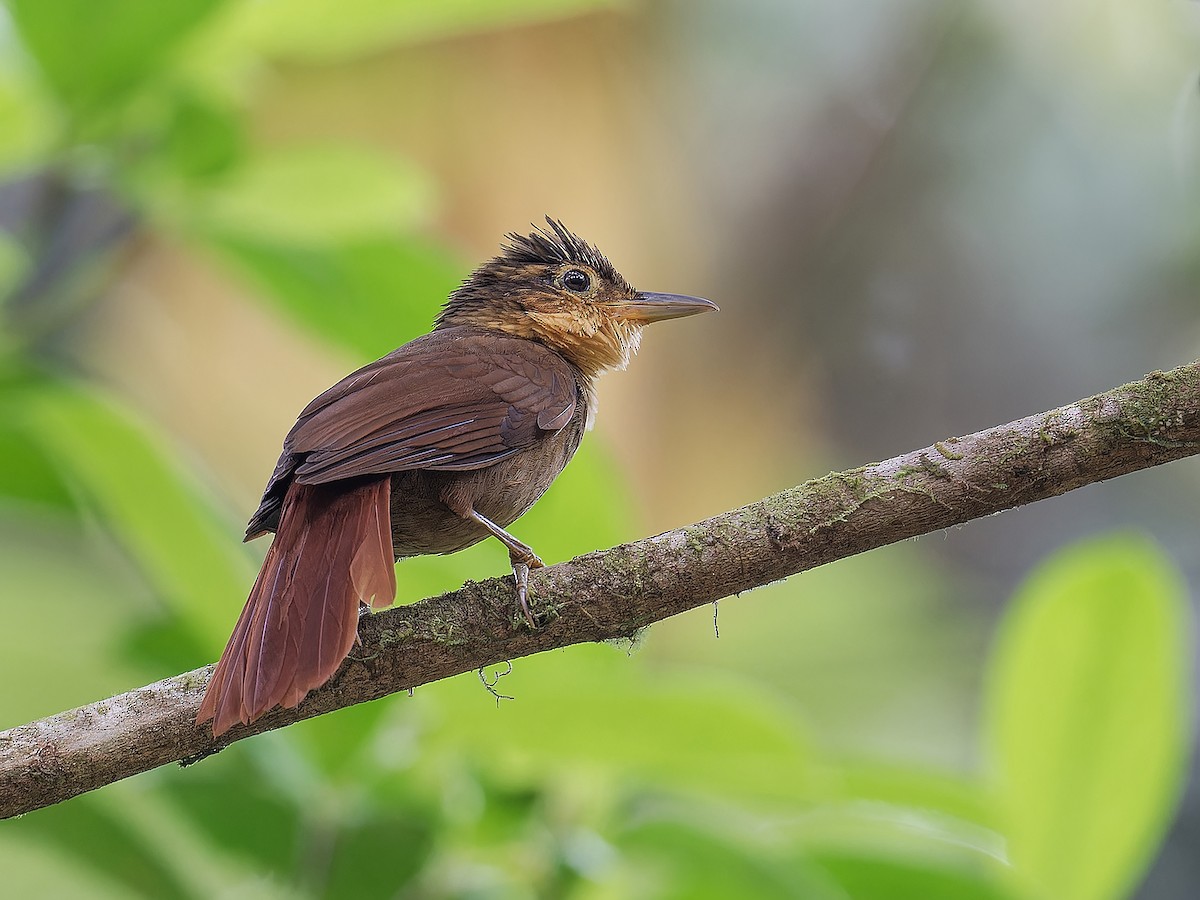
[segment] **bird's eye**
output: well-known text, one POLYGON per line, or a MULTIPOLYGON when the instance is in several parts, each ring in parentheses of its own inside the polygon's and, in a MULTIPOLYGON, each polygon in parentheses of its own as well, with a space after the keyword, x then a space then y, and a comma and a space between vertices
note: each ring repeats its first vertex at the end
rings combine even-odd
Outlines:
POLYGON ((567 289, 577 293, 584 293, 590 288, 590 277, 585 273, 577 269, 569 269, 562 277, 563 284, 567 289))

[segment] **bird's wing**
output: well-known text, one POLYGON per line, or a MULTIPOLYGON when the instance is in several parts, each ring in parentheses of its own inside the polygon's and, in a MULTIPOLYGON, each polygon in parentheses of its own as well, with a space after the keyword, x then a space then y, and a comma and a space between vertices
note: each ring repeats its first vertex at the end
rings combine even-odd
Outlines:
POLYGON ((305 409, 284 444, 297 463, 291 474, 298 483, 315 484, 367 475, 415 470, 461 471, 486 467, 562 428, 573 418, 578 389, 572 368, 561 357, 538 343, 465 329, 445 329, 422 337, 355 373, 316 399, 305 409))

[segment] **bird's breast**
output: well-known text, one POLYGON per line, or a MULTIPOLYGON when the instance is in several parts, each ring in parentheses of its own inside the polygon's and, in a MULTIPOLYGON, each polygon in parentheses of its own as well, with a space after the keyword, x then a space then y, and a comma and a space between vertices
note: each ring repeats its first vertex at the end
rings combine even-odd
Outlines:
POLYGON ((585 427, 586 407, 581 404, 570 423, 537 443, 485 468, 461 472, 415 471, 393 475, 391 506, 394 549, 397 557, 449 553, 466 548, 488 537, 490 533, 476 522, 457 516, 441 499, 451 492, 461 501, 466 500, 479 513, 502 527, 507 527, 530 509, 551 485, 578 448, 585 427))

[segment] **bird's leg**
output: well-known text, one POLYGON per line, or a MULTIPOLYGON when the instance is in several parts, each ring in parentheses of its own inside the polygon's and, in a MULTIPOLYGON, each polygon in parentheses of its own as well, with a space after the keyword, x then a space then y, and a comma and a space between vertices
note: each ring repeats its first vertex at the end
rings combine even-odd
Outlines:
POLYGON ((528 604, 528 577, 529 569, 543 567, 544 563, 529 546, 523 543, 505 530, 471 508, 468 513, 468 517, 482 525, 508 549, 516 586, 517 599, 524 617, 531 628, 535 628, 536 624, 528 604))

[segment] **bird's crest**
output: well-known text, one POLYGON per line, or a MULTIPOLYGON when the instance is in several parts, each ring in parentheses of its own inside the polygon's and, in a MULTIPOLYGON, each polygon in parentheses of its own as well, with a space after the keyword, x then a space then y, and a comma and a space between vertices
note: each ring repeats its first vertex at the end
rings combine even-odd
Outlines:
POLYGON ((502 259, 515 265, 534 264, 548 264, 574 262, 589 266, 605 278, 616 281, 621 278, 610 262, 597 248, 570 232, 561 222, 546 216, 547 228, 536 226, 529 235, 521 235, 514 232, 506 235, 507 243, 502 246, 502 259))

